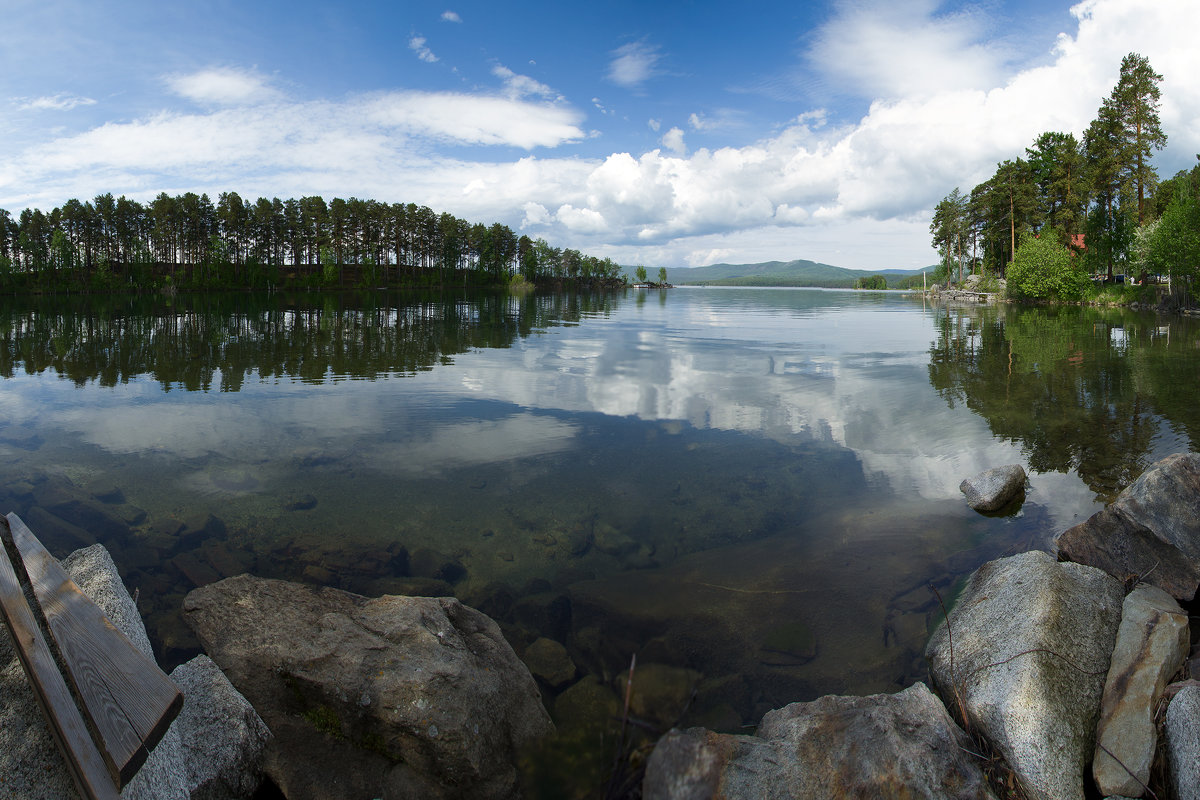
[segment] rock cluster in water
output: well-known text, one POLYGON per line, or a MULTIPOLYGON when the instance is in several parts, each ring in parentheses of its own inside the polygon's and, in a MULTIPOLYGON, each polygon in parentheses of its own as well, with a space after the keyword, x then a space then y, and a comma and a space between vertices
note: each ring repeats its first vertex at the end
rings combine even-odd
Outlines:
POLYGON ((765 716, 756 736, 728 736, 698 728, 672 732, 661 739, 647 765, 646 798, 769 797, 994 797, 982 775, 989 762, 976 752, 982 747, 1000 756, 1026 796, 1039 800, 1082 800, 1093 787, 1104 796, 1139 797, 1146 795, 1156 752, 1164 752, 1171 789, 1179 798, 1200 798, 1200 683, 1167 684, 1200 663, 1189 661, 1188 617, 1177 601, 1194 598, 1200 573, 1200 454, 1175 455, 1151 467, 1106 509, 1058 537, 1060 562, 1048 553, 1034 551, 989 562, 973 573, 950 613, 931 638, 926 651, 931 677, 946 706, 918 683, 898 694, 859 698, 827 697, 813 703, 799 703, 765 716), (917 697, 929 698, 921 721, 902 713, 917 697), (979 745, 962 745, 967 734, 945 717, 947 705, 979 745), (1157 719, 1165 718, 1165 747, 1159 748, 1157 719), (1154 565, 1169 562, 1156 583, 1154 565), (912 748, 898 747, 896 739, 912 739, 912 748))

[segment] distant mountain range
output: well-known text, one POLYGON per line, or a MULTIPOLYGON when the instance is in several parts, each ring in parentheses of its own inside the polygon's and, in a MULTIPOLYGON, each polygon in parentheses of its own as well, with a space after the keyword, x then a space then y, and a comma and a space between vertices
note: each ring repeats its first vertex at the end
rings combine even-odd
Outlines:
MULTIPOLYGON (((889 287, 894 287, 904 278, 932 271, 935 267, 912 270, 856 270, 799 259, 787 262, 775 261, 752 264, 718 264, 704 267, 668 269, 668 281, 675 285, 764 286, 775 286, 836 288, 851 288, 857 279, 875 275, 887 276, 889 287)), ((653 280, 658 268, 647 269, 653 280)), ((633 268, 625 268, 632 280, 633 268)))

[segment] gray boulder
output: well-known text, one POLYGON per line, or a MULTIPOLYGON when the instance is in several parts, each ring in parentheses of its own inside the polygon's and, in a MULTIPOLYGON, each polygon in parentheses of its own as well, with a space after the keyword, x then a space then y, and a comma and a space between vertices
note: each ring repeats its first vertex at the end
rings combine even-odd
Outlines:
POLYGON ((1177 800, 1200 800, 1200 686, 1192 685, 1184 688, 1172 698, 1166 712, 1164 734, 1169 775, 1177 800))
POLYGON ((184 615, 215 662, 260 713, 274 735, 266 750, 266 771, 288 797, 449 797, 502 798, 516 793, 518 750, 553 730, 534 681, 491 619, 453 599, 388 596, 372 599, 343 591, 242 575, 205 586, 185 597, 184 615))
POLYGON ((208 656, 200 655, 175 669, 170 676, 180 687, 185 697, 184 707, 172 727, 179 730, 183 745, 183 757, 191 800, 231 800, 251 797, 261 783, 263 772, 263 754, 271 733, 248 701, 240 694, 208 656))
POLYGON ((983 512, 989 512, 999 510, 1023 493, 1027 474, 1020 465, 1014 464, 990 469, 963 481, 960 485, 960 490, 966 497, 968 504, 972 509, 983 512))
POLYGON ((1123 594, 1122 585, 1102 571, 1079 564, 1058 563, 1047 553, 1034 551, 986 563, 972 575, 946 621, 934 633, 926 649, 931 674, 942 696, 958 707, 970 731, 982 734, 1006 759, 1030 799, 1083 800, 1083 770, 1091 762, 1103 687, 1119 624, 1123 594))
MULTIPOLYGON (((73 783, 35 698, 33 691, 14 651, 7 628, 0 624, 0 777, 0 797, 20 797, 24 800, 60 800, 77 797, 73 783), (11 789, 13 794, 2 794, 11 789)), ((144 654, 154 657, 139 613, 124 586, 107 550, 99 543, 69 555, 61 562, 74 582, 144 654)), ((187 800, 188 794, 179 734, 174 724, 151 753, 143 766, 121 793, 128 800, 187 800)))
POLYGON ((1106 795, 1140 796, 1149 778, 1157 743, 1157 735, 1154 714, 1168 681, 1179 669, 1187 654, 1190 640, 1187 615, 1172 597, 1159 588, 1144 584, 1139 586, 1124 599, 1122 615, 1111 663, 1105 684, 1092 773, 1100 791, 1106 795))
POLYGON ((1200 454, 1188 453, 1169 456, 1153 465, 1121 492, 1112 504, 1086 521, 1060 534, 1055 541, 1059 557, 1101 568, 1120 580, 1128 581, 1139 578, 1163 589, 1179 600, 1192 600, 1200 583, 1200 454))
POLYGON ((953 723, 942 703, 920 682, 897 694, 862 697, 828 696, 806 703, 794 703, 765 715, 756 736, 721 735, 702 728, 668 732, 657 744, 647 764, 642 796, 648 799, 697 800, 704 798, 783 798, 800 799, 901 797, 940 799, 992 798, 978 761, 965 751, 971 749, 969 738, 953 723))

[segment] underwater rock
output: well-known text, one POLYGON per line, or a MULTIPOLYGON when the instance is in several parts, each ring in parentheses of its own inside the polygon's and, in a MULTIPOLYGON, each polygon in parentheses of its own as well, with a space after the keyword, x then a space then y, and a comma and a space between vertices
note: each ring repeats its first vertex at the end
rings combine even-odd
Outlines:
POLYGON ((282 504, 283 509, 290 512, 310 510, 316 507, 318 502, 315 496, 310 493, 288 497, 282 504))
POLYGON ((409 568, 413 576, 438 579, 452 584, 457 582, 466 576, 467 571, 463 564, 456 558, 428 548, 422 548, 413 552, 409 557, 409 568))
POLYGON ((242 575, 191 592, 184 601, 184 614, 210 655, 265 720, 275 736, 267 748, 266 769, 285 795, 311 797, 511 797, 516 789, 517 749, 554 730, 533 678, 502 636, 494 621, 451 598, 383 597, 371 599, 343 591, 242 575))
POLYGON ((972 731, 982 734, 1005 758, 1027 795, 1034 800, 1083 800, 1083 774, 1092 757, 1104 683, 1120 620, 1123 591, 1121 584, 1100 570, 1080 564, 1058 563, 1046 552, 1033 551, 985 563, 971 576, 948 618, 933 634, 926 649, 930 672, 943 697, 958 703, 972 731))
POLYGON ((527 647, 522 660, 529 668, 532 674, 552 688, 557 688, 571 681, 576 676, 576 667, 562 643, 541 636, 527 647))
POLYGON ((860 697, 826 696, 812 702, 792 704, 766 714, 756 736, 719 734, 700 728, 671 731, 658 742, 647 763, 642 795, 648 800, 688 798, 796 798, 801 799, 901 797, 967 800, 993 800, 967 736, 956 726, 940 701, 920 682, 897 694, 860 697))
POLYGON ((1026 473, 1020 465, 1015 464, 990 469, 962 481, 959 488, 966 497, 968 504, 972 509, 983 512, 997 511, 1007 505, 1023 491, 1026 479, 1026 473))

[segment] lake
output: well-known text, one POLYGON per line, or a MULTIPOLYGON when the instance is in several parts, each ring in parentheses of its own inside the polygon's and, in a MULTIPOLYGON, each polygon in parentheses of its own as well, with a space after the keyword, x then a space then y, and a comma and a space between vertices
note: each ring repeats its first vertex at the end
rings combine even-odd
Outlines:
POLYGON ((594 756, 611 737, 632 655, 637 657, 633 713, 646 735, 679 722, 740 731, 772 708, 829 693, 896 691, 925 676, 924 641, 966 576, 985 560, 1048 545, 1055 534, 1089 517, 1155 459, 1191 448, 1199 433, 1200 324, 1121 310, 937 306, 916 295, 843 291, 679 288, 582 296, 477 294, 277 295, 88 302, 76 299, 10 301, 0 308, 0 502, 21 514, 59 556, 96 538, 108 546, 143 614, 161 661, 169 667, 196 654, 198 645, 179 618, 180 601, 193 586, 245 571, 369 594, 452 594, 495 617, 518 653, 539 652, 544 697, 562 732, 549 755, 526 766, 542 787, 603 782, 610 764, 594 756), (968 509, 957 487, 964 477, 1010 462, 1025 465, 1031 480, 1025 504, 986 517, 968 509))

